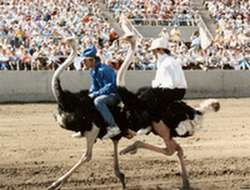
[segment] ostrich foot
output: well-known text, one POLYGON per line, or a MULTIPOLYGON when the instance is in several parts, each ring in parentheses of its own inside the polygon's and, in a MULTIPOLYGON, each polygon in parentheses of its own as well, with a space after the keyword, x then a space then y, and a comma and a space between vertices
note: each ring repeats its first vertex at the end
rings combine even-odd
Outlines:
POLYGON ((58 190, 62 187, 63 183, 63 181, 57 181, 53 183, 53 184, 49 186, 47 190, 58 190))
POLYGON ((122 172, 118 171, 116 171, 115 174, 119 179, 122 185, 122 188, 125 190, 126 189, 125 176, 122 172))
POLYGON ((192 188, 190 186, 189 179, 188 181, 187 179, 183 181, 183 186, 182 184, 181 190, 192 190, 192 188))
POLYGON ((133 154, 137 153, 137 151, 139 147, 141 144, 141 142, 140 141, 136 141, 135 143, 131 145, 120 151, 120 155, 124 155, 128 153, 133 154))

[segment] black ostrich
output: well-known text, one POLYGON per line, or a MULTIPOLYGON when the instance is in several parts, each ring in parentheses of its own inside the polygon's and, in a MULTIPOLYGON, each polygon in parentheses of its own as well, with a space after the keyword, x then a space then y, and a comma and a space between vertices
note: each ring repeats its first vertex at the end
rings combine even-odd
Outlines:
MULTIPOLYGON (((96 109, 92 99, 88 95, 88 90, 83 90, 77 93, 73 93, 67 90, 64 90, 61 86, 59 77, 64 70, 69 66, 76 55, 76 43, 74 38, 68 38, 66 41, 72 48, 70 55, 65 61, 55 72, 52 79, 52 91, 58 106, 58 113, 54 115, 55 118, 60 127, 69 130, 77 132, 81 132, 82 136, 86 137, 87 148, 86 153, 84 153, 79 161, 66 173, 57 180, 50 186, 47 188, 50 190, 59 189, 63 184, 72 174, 75 170, 83 164, 91 160, 93 146, 97 138, 101 138, 107 133, 106 129, 107 125, 97 109, 96 109)), ((143 120, 143 113, 145 112, 143 107, 137 107, 136 111, 132 110, 128 110, 121 106, 117 106, 115 107, 111 107, 112 113, 122 133, 111 139, 114 146, 114 165, 115 175, 118 177, 122 184, 123 188, 125 188, 125 175, 119 170, 118 151, 118 143, 121 137, 132 138, 134 133, 141 128, 141 126, 145 127, 151 125, 147 120, 143 120)), ((126 59, 127 62, 131 60, 134 52, 135 45, 134 39, 129 41, 132 45, 126 59)), ((129 92, 127 96, 128 98, 135 95, 129 92)), ((120 72, 122 77, 123 74, 120 72)))
MULTIPOLYGON (((130 92, 125 86, 125 73, 128 68, 131 61, 133 55, 133 51, 130 51, 135 49, 136 39, 134 34, 133 27, 124 15, 122 15, 121 22, 121 26, 127 35, 124 40, 129 42, 131 47, 125 60, 118 72, 117 79, 118 91, 124 104, 126 112, 130 112, 143 122, 141 122, 139 128, 144 130, 140 130, 136 133, 148 133, 151 131, 165 140, 162 134, 164 131, 158 132, 154 131, 151 126, 152 124, 152 118, 149 114, 149 108, 157 102, 161 102, 162 106, 161 113, 161 119, 168 127, 170 131, 170 137, 175 144, 175 150, 177 154, 180 164, 182 180, 182 189, 190 189, 190 186, 186 169, 184 162, 183 150, 180 145, 175 142, 173 138, 176 137, 188 137, 194 135, 197 128, 197 126, 201 126, 204 114, 209 111, 217 112, 220 108, 219 100, 213 99, 208 99, 202 102, 198 107, 194 108, 188 106, 185 102, 181 101, 177 101, 166 105, 168 106, 164 106, 166 96, 163 95, 166 90, 159 88, 145 87, 141 88, 135 93, 130 92)), ((169 152, 168 147, 162 148, 139 141, 137 141, 121 151, 119 154, 136 153, 139 148, 142 148, 157 152, 166 155, 171 155, 175 153, 170 151, 169 152)), ((159 103, 155 104, 159 106, 159 103)))
MULTIPOLYGON (((55 72, 52 79, 52 91, 58 105, 58 113, 54 115, 56 120, 60 127, 77 132, 81 132, 82 136, 86 137, 87 148, 86 153, 84 153, 79 161, 66 173, 57 180, 50 186, 47 188, 50 190, 59 189, 63 184, 72 174, 75 170, 83 164, 91 160, 92 156, 92 152, 93 146, 97 138, 102 138, 106 133, 106 129, 107 125, 98 111, 95 107, 92 99, 88 95, 88 90, 83 90, 77 93, 73 93, 67 90, 63 90, 61 86, 59 77, 62 72, 69 66, 76 55, 76 43, 74 38, 68 38, 66 41, 72 48, 71 52, 69 56, 65 61, 55 72)), ((114 146, 114 164, 115 174, 120 180, 122 184, 123 188, 125 188, 124 174, 120 172, 118 158, 117 148, 119 139, 123 136, 128 137, 128 126, 126 118, 126 114, 121 107, 117 106, 118 107, 112 107, 112 112, 114 115, 116 121, 120 128, 122 132, 117 136, 112 139, 114 146)))
MULTIPOLYGON (((69 66, 76 55, 76 41, 72 38, 70 38, 66 41, 71 45, 72 49, 70 56, 66 60, 56 71, 52 79, 52 91, 58 105, 58 112, 55 116, 57 122, 62 128, 78 132, 80 131, 85 138, 86 136, 87 149, 78 162, 73 167, 50 186, 47 188, 50 190, 59 189, 63 184, 72 174, 77 168, 91 160, 93 146, 97 138, 101 138, 106 132, 106 127, 107 125, 95 107, 92 99, 88 95, 88 90, 83 90, 78 93, 74 93, 62 89, 59 78, 60 74, 69 66)), ((115 174, 119 179, 124 189, 126 187, 124 174, 120 171, 118 157, 118 142, 123 137, 128 137, 133 131, 135 132, 143 128, 150 127, 151 123, 144 103, 137 94, 129 91, 125 88, 125 73, 132 59, 135 49, 136 39, 133 35, 129 34, 124 38, 130 45, 127 55, 123 64, 117 75, 118 90, 123 100, 123 105, 111 108, 115 119, 122 132, 122 133, 112 139, 114 147, 114 168, 115 174)), ((208 100, 198 108, 193 110, 195 120, 191 120, 185 116, 188 105, 182 102, 177 102, 168 108, 168 112, 172 113, 172 117, 166 116, 165 120, 174 132, 175 136, 183 136, 192 135, 197 124, 199 124, 204 114, 208 110, 216 110, 220 104, 215 100, 208 100)), ((123 154, 130 152, 134 152, 139 148, 145 148, 166 154, 167 155, 165 150, 137 141, 132 145, 128 147, 121 152, 123 154)), ((181 147, 177 151, 181 166, 181 170, 183 182, 183 187, 188 188, 189 186, 188 178, 183 160, 183 153, 181 147)), ((144 91, 140 91, 140 93, 144 93, 144 91)))

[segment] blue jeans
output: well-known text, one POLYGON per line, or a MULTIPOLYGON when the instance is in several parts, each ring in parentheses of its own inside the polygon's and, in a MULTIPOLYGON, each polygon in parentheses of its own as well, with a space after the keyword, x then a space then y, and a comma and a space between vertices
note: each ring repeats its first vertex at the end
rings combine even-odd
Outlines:
POLYGON ((246 59, 243 59, 239 61, 240 68, 244 70, 249 69, 250 69, 250 64, 248 63, 246 59))
POLYGON ((102 95, 98 96, 94 99, 94 103, 97 109, 100 113, 106 122, 108 123, 109 127, 112 127, 117 125, 114 119, 112 114, 109 109, 108 106, 114 106, 118 104, 120 100, 119 96, 115 94, 111 94, 109 95, 102 95))

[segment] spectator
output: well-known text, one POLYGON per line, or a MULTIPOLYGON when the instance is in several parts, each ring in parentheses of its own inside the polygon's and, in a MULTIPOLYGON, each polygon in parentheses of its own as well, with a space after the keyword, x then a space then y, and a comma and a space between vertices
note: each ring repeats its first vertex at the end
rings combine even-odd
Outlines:
MULTIPOLYGON (((104 43, 110 40, 111 44, 117 37, 116 31, 112 30, 106 20, 102 16, 95 0, 90 0, 85 3, 79 0, 67 0, 63 1, 59 0, 50 0, 28 1, 20 0, 17 6, 16 1, 10 0, 7 4, 4 0, 3 9, 0 14, 1 19, 0 24, 0 36, 1 38, 0 45, 10 45, 13 49, 17 60, 14 62, 20 62, 20 69, 55 69, 56 65, 61 64, 57 62, 63 61, 62 56, 67 57, 67 50, 59 51, 61 44, 54 38, 60 35, 70 35, 74 34, 79 40, 80 42, 84 42, 83 47, 84 48, 91 44, 96 43, 96 39, 98 39, 99 45, 102 49, 104 43), (59 58, 50 55, 52 52, 47 50, 53 48, 60 52, 59 58)), ((10 67, 13 69, 19 67, 10 67)))
POLYGON ((170 32, 170 39, 172 42, 176 42, 177 43, 181 41, 181 32, 178 28, 176 24, 174 27, 170 32))

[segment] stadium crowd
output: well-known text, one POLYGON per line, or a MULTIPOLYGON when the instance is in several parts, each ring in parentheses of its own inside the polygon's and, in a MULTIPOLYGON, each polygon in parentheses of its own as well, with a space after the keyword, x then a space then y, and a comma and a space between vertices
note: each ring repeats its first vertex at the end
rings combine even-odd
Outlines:
MULTIPOLYGON (((97 47, 99 55, 103 63, 110 64, 115 68, 118 69, 127 51, 127 46, 119 43, 118 39, 119 35, 103 16, 95 0, 8 0, 0 0, 0 5, 2 9, 0 16, 0 70, 45 70, 56 69, 65 59, 69 53, 70 49, 60 38, 63 36, 75 35, 78 39, 79 47, 78 51, 79 55, 75 58, 74 63, 68 70, 82 70, 82 58, 81 53, 88 45, 93 44, 97 47)), ((148 24, 136 22, 155 20, 161 20, 171 21, 171 24, 165 22, 165 25, 173 25, 172 30, 168 32, 164 27, 159 35, 168 38, 171 52, 175 55, 184 69, 250 69, 250 35, 249 8, 250 6, 248 1, 207 0, 203 3, 211 12, 211 14, 218 23, 218 29, 215 37, 206 49, 202 48, 202 40, 199 31, 195 31, 190 39, 191 43, 184 42, 181 38, 181 32, 177 26, 183 25, 183 15, 185 15, 185 22, 189 19, 195 18, 187 8, 189 4, 189 0, 149 0, 145 1, 139 0, 134 1, 128 0, 123 1, 115 0, 104 0, 107 5, 114 13, 118 18, 121 13, 125 13, 132 20, 134 24, 148 24)), ((152 39, 140 39, 137 49, 136 55, 130 68, 136 70, 150 70, 155 69, 155 61, 153 56, 148 49, 152 39)))
POLYGON ((133 24, 140 25, 155 25, 172 26, 176 25, 181 26, 187 25, 188 26, 195 25, 195 13, 190 7, 190 0, 127 0, 123 1, 119 0, 106 0, 106 4, 110 10, 110 11, 114 12, 114 16, 118 21, 122 12, 124 14, 131 20, 133 24))
MULTIPOLYGON (((79 41, 79 52, 83 51, 90 43, 96 44, 105 53, 106 47, 111 45, 114 40, 118 38, 117 34, 107 21, 103 17, 97 4, 94 0, 84 1, 80 0, 10 0, 0 1, 1 10, 0 17, 0 69, 3 70, 32 70, 55 69, 65 58, 69 52, 69 48, 59 38, 63 36, 75 35, 79 41)), ((76 60, 75 68, 79 68, 79 56, 76 60)))
POLYGON ((239 68, 246 69, 244 68, 250 69, 250 22, 250 1, 248 0, 236 1, 238 0, 205 0, 204 4, 210 12, 212 17, 214 18, 217 25, 216 35, 213 41, 212 46, 213 50, 210 57, 217 63, 222 61, 227 62, 232 66, 233 64, 236 68, 241 69, 239 68))

